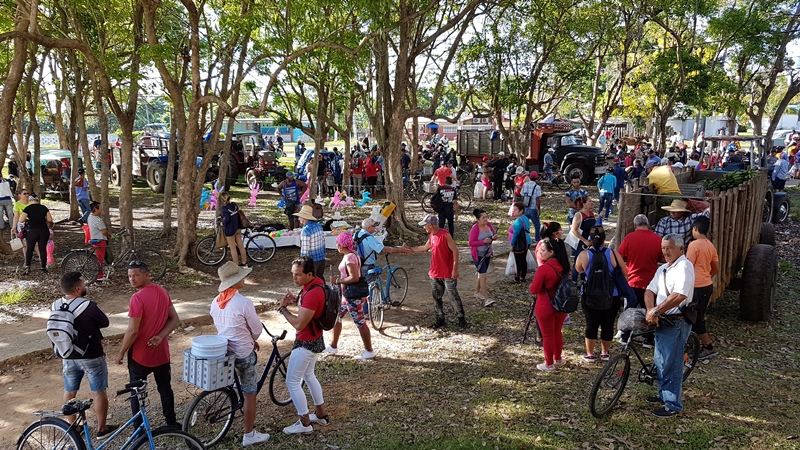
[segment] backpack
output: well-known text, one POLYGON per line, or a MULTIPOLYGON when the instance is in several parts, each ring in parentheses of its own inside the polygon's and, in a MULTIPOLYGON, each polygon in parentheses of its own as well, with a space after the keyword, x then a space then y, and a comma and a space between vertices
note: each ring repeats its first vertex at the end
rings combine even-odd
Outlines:
POLYGON ((84 355, 88 347, 88 342, 85 348, 78 347, 78 334, 74 327, 74 319, 82 313, 89 305, 89 301, 83 297, 78 297, 69 302, 63 297, 54 302, 51 306, 51 311, 47 322, 46 329, 47 334, 54 347, 54 352, 59 358, 66 359, 76 356, 80 357, 84 355))
POLYGON ((313 319, 325 332, 333 329, 339 315, 341 300, 341 293, 338 285, 333 285, 324 284, 320 285, 315 285, 310 288, 319 287, 323 290, 325 301, 323 311, 320 317, 313 319))
POLYGON ((354 246, 356 249, 356 253, 359 257, 361 266, 365 265, 365 261, 372 255, 376 252, 373 251, 366 255, 361 245, 363 241, 372 235, 363 229, 364 233, 356 232, 356 236, 357 236, 354 240, 354 246))
POLYGON ((442 212, 444 208, 444 202, 442 198, 441 192, 442 191, 438 190, 433 196, 430 201, 430 205, 432 210, 437 213, 442 212))
MULTIPOLYGON (((566 313, 572 313, 576 311, 579 303, 580 298, 579 291, 575 282, 568 276, 562 276, 561 280, 558 285, 554 297, 551 297, 545 288, 545 291, 555 311, 566 313)), ((551 266, 550 267, 555 271, 556 269, 551 266)))
POLYGON ((614 286, 605 252, 609 249, 604 249, 601 252, 592 248, 588 249, 592 256, 589 273, 584 288, 584 295, 587 308, 595 310, 607 310, 612 308, 613 304, 613 294, 614 286))

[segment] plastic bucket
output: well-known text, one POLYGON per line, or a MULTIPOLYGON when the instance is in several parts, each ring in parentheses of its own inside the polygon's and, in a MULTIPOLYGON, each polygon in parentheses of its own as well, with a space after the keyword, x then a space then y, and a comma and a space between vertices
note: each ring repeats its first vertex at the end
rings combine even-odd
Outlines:
POLYGON ((191 340, 191 352, 194 357, 198 358, 213 359, 226 356, 228 339, 215 335, 205 335, 196 337, 191 340))

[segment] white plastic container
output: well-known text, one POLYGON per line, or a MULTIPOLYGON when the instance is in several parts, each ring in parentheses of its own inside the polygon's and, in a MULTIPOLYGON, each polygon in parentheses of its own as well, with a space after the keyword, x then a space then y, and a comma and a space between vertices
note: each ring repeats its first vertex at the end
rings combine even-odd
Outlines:
POLYGON ((204 359, 198 358, 192 354, 192 349, 185 349, 184 354, 183 369, 182 380, 199 388, 208 391, 212 391, 224 387, 234 384, 234 368, 235 356, 232 352, 230 355, 212 359, 204 359))
POLYGON ((223 337, 215 335, 205 335, 196 337, 191 340, 191 353, 195 358, 204 359, 213 359, 225 357, 227 350, 227 339, 223 337))

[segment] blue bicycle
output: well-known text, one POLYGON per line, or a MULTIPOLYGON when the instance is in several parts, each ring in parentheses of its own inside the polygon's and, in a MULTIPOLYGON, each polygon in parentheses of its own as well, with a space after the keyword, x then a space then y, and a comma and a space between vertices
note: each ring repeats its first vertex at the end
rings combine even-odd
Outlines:
POLYGON ((182 449, 201 450, 205 449, 202 443, 189 433, 169 427, 152 428, 146 413, 145 400, 147 396, 146 381, 138 380, 126 385, 124 390, 117 391, 117 396, 131 393, 130 399, 137 398, 141 409, 121 427, 96 447, 92 445, 89 426, 86 420, 86 411, 92 407, 92 400, 83 401, 74 399, 63 405, 61 411, 38 411, 33 413, 41 417, 40 420, 29 425, 18 440, 16 449, 21 450, 101 450, 122 435, 123 430, 133 427, 133 432, 120 447, 114 446, 123 450, 148 449, 153 450, 182 449), (71 424, 57 416, 75 416, 79 417, 71 424))
POLYGON ((367 272, 371 275, 376 275, 376 279, 370 284, 368 312, 373 328, 380 330, 383 325, 384 317, 384 310, 393 307, 400 307, 407 296, 408 290, 408 275, 404 268, 397 266, 391 266, 388 254, 385 254, 386 266, 382 267, 375 267, 367 272), (380 275, 384 272, 388 273, 385 285, 380 275))

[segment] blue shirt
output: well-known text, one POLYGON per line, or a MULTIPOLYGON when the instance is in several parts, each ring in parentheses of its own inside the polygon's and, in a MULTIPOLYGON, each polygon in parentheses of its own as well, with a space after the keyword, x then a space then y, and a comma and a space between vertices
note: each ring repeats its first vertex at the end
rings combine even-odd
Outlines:
POLYGON ((613 194, 615 187, 616 189, 617 182, 616 178, 613 174, 607 173, 601 177, 598 181, 597 186, 601 194, 613 194))
POLYGON ((364 265, 372 265, 376 264, 377 255, 382 252, 384 245, 380 242, 372 235, 365 230, 361 229, 356 235, 356 238, 367 235, 359 245, 357 252, 360 257, 366 256, 364 261, 364 265))
MULTIPOLYGON (((88 185, 88 181, 84 178, 84 186, 75 185, 76 195, 76 199, 80 201, 81 200, 90 200, 89 188, 85 185, 88 185)), ((79 177, 74 180, 77 181, 80 177, 79 177)))
MULTIPOLYGON (((524 215, 517 218, 514 222, 512 226, 513 232, 509 243, 513 246, 513 244, 516 240, 519 233, 524 233, 525 231, 530 229, 530 222, 528 218, 524 215)), ((528 232, 524 234, 526 234, 526 239, 528 244, 531 244, 531 240, 530 233, 528 232)))
POLYGON ((325 260, 325 236, 322 226, 317 222, 308 221, 302 228, 300 237, 301 241, 301 247, 300 256, 307 256, 316 262, 325 260))
POLYGON ((614 168, 613 174, 616 178, 617 182, 616 187, 617 189, 621 189, 625 187, 625 182, 627 179, 627 174, 624 168, 618 166, 614 168))
POLYGON ((789 168, 789 164, 787 160, 784 159, 780 159, 774 163, 774 169, 772 175, 772 180, 786 180, 788 177, 789 168))

